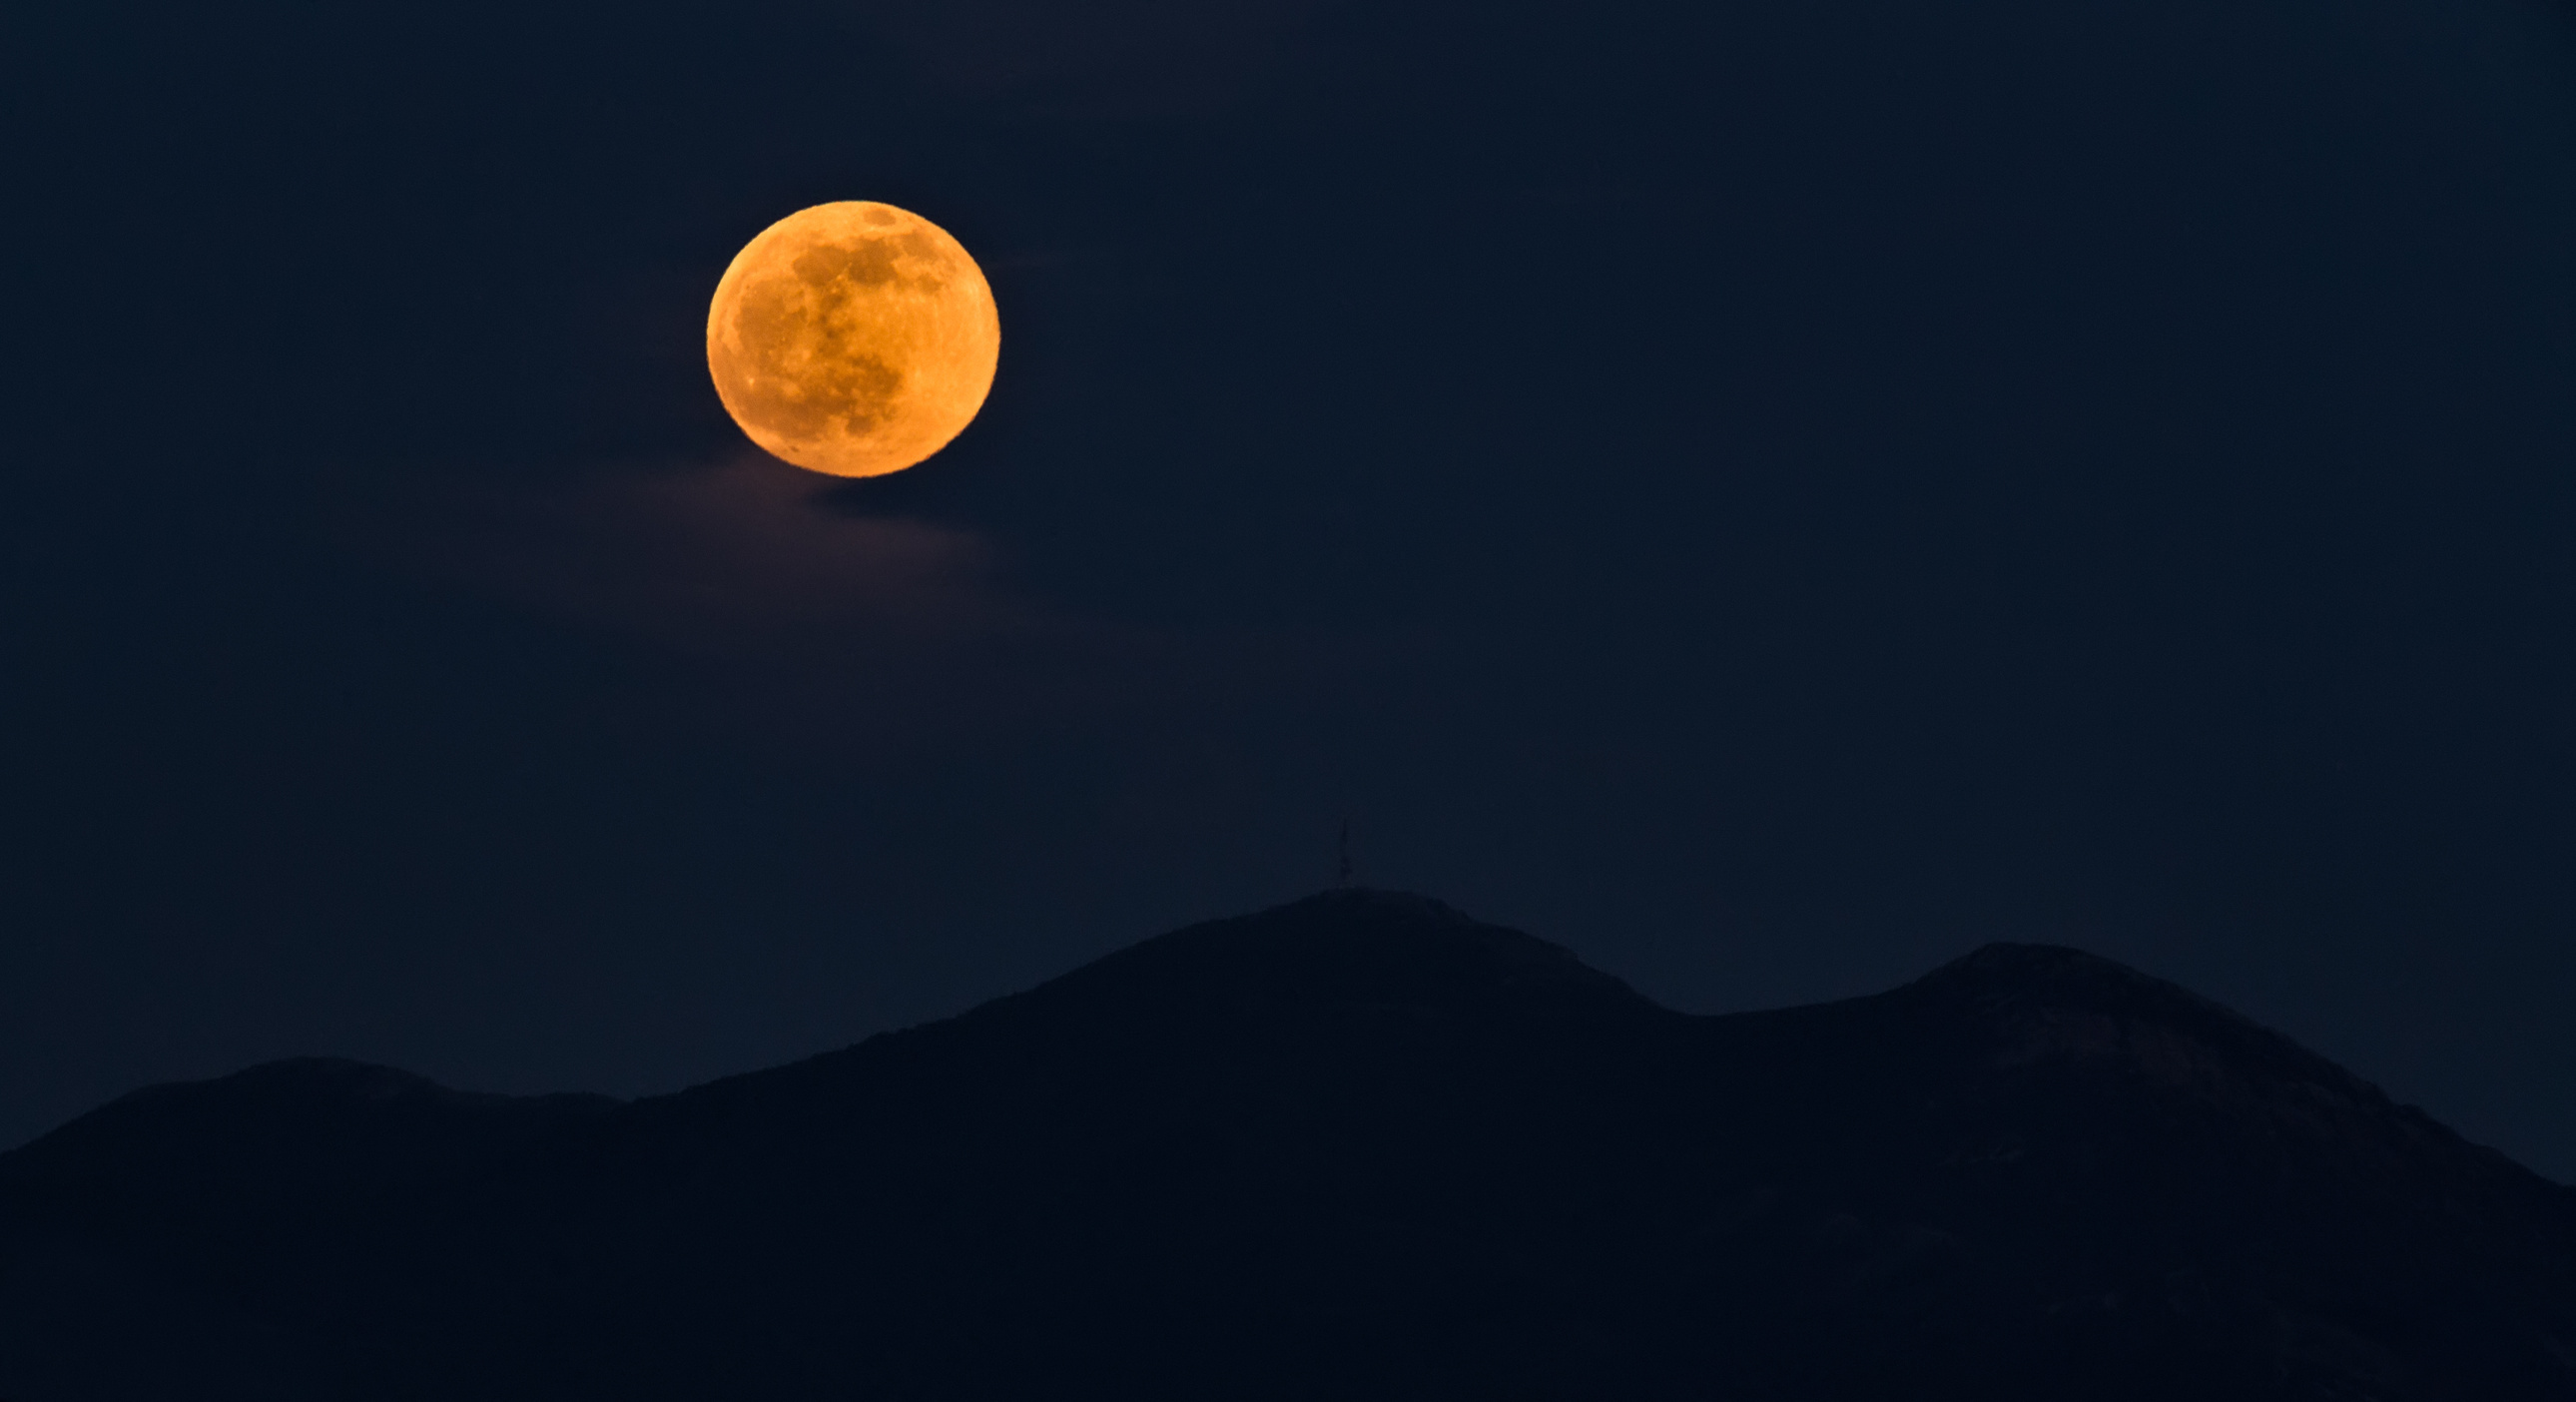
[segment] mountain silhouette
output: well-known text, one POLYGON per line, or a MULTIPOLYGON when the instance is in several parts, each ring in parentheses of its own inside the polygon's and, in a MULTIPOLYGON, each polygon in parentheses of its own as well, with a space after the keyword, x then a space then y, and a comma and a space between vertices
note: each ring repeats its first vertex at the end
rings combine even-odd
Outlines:
POLYGON ((23 1402, 117 1399, 1491 1398, 2576 1399, 2576 1198, 2280 1036, 2175 986, 2072 949, 1993 944, 1892 992, 1820 1006, 1712 1018, 1669 1012, 1556 947, 1411 895, 1341 891, 1152 939, 1021 994, 802 1062, 640 1101, 464 1095, 388 1068, 305 1059, 126 1096, 0 1159, 0 1395, 23 1402))

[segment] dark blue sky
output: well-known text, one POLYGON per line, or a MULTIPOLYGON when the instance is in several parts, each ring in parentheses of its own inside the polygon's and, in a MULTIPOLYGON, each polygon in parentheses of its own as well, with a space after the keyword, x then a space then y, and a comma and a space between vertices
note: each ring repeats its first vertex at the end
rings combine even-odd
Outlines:
POLYGON ((1419 889, 1558 941, 1679 1007, 1734 1009, 1874 991, 1991 938, 2062 941, 2122 958, 2236 1004, 2562 1180, 2576 1173, 2576 48, 2558 9, 2503 0, 1379 3, 975 0, 911 9, 784 0, 728 6, 61 6, 8 21, 12 285, 6 499, 11 915, 0 941, 0 1142, 15 1142, 131 1086, 310 1051, 389 1061, 472 1088, 653 1091, 818 1050, 995 995, 1172 924, 1288 899, 1328 880, 1344 814, 1366 882, 1419 889), (781 214, 828 199, 885 199, 936 219, 983 259, 1003 311, 1003 366, 984 418, 932 464, 885 482, 835 485, 758 458, 722 418, 699 357, 705 301, 731 252, 781 214))

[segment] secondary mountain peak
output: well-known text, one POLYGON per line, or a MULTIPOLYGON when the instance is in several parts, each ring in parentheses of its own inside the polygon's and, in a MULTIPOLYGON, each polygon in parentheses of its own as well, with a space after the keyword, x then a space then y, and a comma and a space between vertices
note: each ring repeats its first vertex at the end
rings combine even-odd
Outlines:
POLYGON ((2003 1064, 2067 1061, 2120 1061, 2162 1080, 2252 1079, 2304 1085, 2352 1101, 2386 1107, 2388 1099, 2379 1089, 2290 1039, 2198 994, 2107 958, 2065 946, 1993 942, 1884 997, 1924 1007, 1962 1027, 1976 1027, 1992 1038, 1991 1052, 2003 1064))
POLYGON ((2069 946, 1995 941, 1937 968, 1917 981, 1916 987, 1955 987, 1992 1000, 2043 1001, 2132 1006, 2158 1002, 2182 1002, 2213 1011, 2224 1010, 2187 990, 2108 958, 2069 946))

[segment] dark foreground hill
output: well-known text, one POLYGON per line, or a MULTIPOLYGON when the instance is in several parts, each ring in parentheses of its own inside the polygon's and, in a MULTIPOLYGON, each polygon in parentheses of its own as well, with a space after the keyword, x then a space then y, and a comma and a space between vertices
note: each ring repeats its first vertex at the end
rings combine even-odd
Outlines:
POLYGON ((140 1399, 1487 1398, 2576 1399, 2576 1192, 2539 1179, 2272 1033, 2174 987, 2068 949, 1993 945, 1894 992, 1827 1006, 1710 1019, 1667 1012, 1554 947, 1411 897, 1351 892, 1167 935, 970 1014, 785 1067, 640 1102, 462 1095, 384 1068, 305 1060, 128 1096, 0 1160, 0 1394, 22 1402, 140 1399))

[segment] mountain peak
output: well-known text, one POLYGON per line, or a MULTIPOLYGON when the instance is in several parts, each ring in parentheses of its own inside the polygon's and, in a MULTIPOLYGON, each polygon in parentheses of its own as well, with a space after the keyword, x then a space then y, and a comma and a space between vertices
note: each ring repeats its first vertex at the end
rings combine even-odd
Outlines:
POLYGON ((1342 887, 1250 915, 1204 922, 1133 945, 1003 1003, 1035 1006, 1103 1002, 1127 1007, 1195 1005, 1209 1007, 1358 1004, 1456 1012, 1478 1011, 1544 1015, 1652 1009, 1656 1006, 1618 979, 1588 966, 1564 948, 1516 930, 1484 923, 1430 897, 1395 891, 1342 887))

